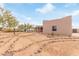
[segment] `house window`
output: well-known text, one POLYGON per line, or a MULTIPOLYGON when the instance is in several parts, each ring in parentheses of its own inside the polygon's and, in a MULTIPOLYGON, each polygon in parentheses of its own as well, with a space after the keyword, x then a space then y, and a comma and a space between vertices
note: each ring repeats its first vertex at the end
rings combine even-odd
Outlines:
POLYGON ((57 31, 57 26, 52 26, 52 31, 57 31))
POLYGON ((77 29, 73 29, 73 33, 77 33, 77 29))

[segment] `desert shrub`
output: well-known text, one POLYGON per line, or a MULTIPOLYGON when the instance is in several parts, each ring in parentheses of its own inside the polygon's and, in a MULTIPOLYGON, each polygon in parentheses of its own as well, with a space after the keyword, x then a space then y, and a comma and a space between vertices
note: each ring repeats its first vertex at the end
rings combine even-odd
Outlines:
POLYGON ((1 26, 0 28, 0 32, 2 30, 1 26))
POLYGON ((51 33, 52 37, 54 34, 55 33, 51 33))
POLYGON ((7 32, 13 32, 15 30, 11 29, 5 29, 2 31, 7 32))

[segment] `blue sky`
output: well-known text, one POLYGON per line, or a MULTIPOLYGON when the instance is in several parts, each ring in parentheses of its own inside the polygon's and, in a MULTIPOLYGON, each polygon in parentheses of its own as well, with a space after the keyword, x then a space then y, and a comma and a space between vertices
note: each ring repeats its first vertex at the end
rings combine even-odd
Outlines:
POLYGON ((72 24, 74 27, 78 27, 79 25, 79 6, 78 8, 79 4, 71 3, 70 4, 66 3, 67 4, 63 3, 15 3, 17 4, 13 3, 8 3, 10 4, 0 4, 0 6, 1 6, 11 11, 12 13, 17 19, 20 23, 29 23, 37 25, 42 25, 43 20, 49 20, 59 18, 61 18, 65 16, 72 15, 72 24))

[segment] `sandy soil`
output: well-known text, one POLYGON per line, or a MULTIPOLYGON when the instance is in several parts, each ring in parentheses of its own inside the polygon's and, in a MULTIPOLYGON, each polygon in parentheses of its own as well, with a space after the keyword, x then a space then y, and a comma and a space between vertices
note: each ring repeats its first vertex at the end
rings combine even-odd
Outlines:
POLYGON ((77 37, 55 37, 57 36, 53 37, 49 37, 40 33, 31 33, 17 32, 14 36, 13 33, 10 33, 0 32, 0 55, 3 56, 63 56, 61 55, 65 56, 78 55, 79 55, 79 38, 77 37))

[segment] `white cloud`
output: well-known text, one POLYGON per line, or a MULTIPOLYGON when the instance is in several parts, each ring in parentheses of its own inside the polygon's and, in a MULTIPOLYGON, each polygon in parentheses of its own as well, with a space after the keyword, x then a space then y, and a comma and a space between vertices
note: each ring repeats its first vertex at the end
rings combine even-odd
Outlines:
POLYGON ((32 20, 32 18, 30 17, 26 17, 26 20, 32 20))
POLYGON ((77 10, 73 12, 72 15, 74 16, 79 15, 79 10, 77 10))
POLYGON ((5 6, 5 4, 1 3, 0 2, 0 7, 4 8, 5 6))
POLYGON ((66 13, 66 15, 77 16, 79 15, 79 10, 76 10, 70 13, 66 13))
POLYGON ((55 6, 49 3, 45 5, 41 8, 37 8, 36 11, 40 13, 45 14, 51 12, 55 9, 55 6))

